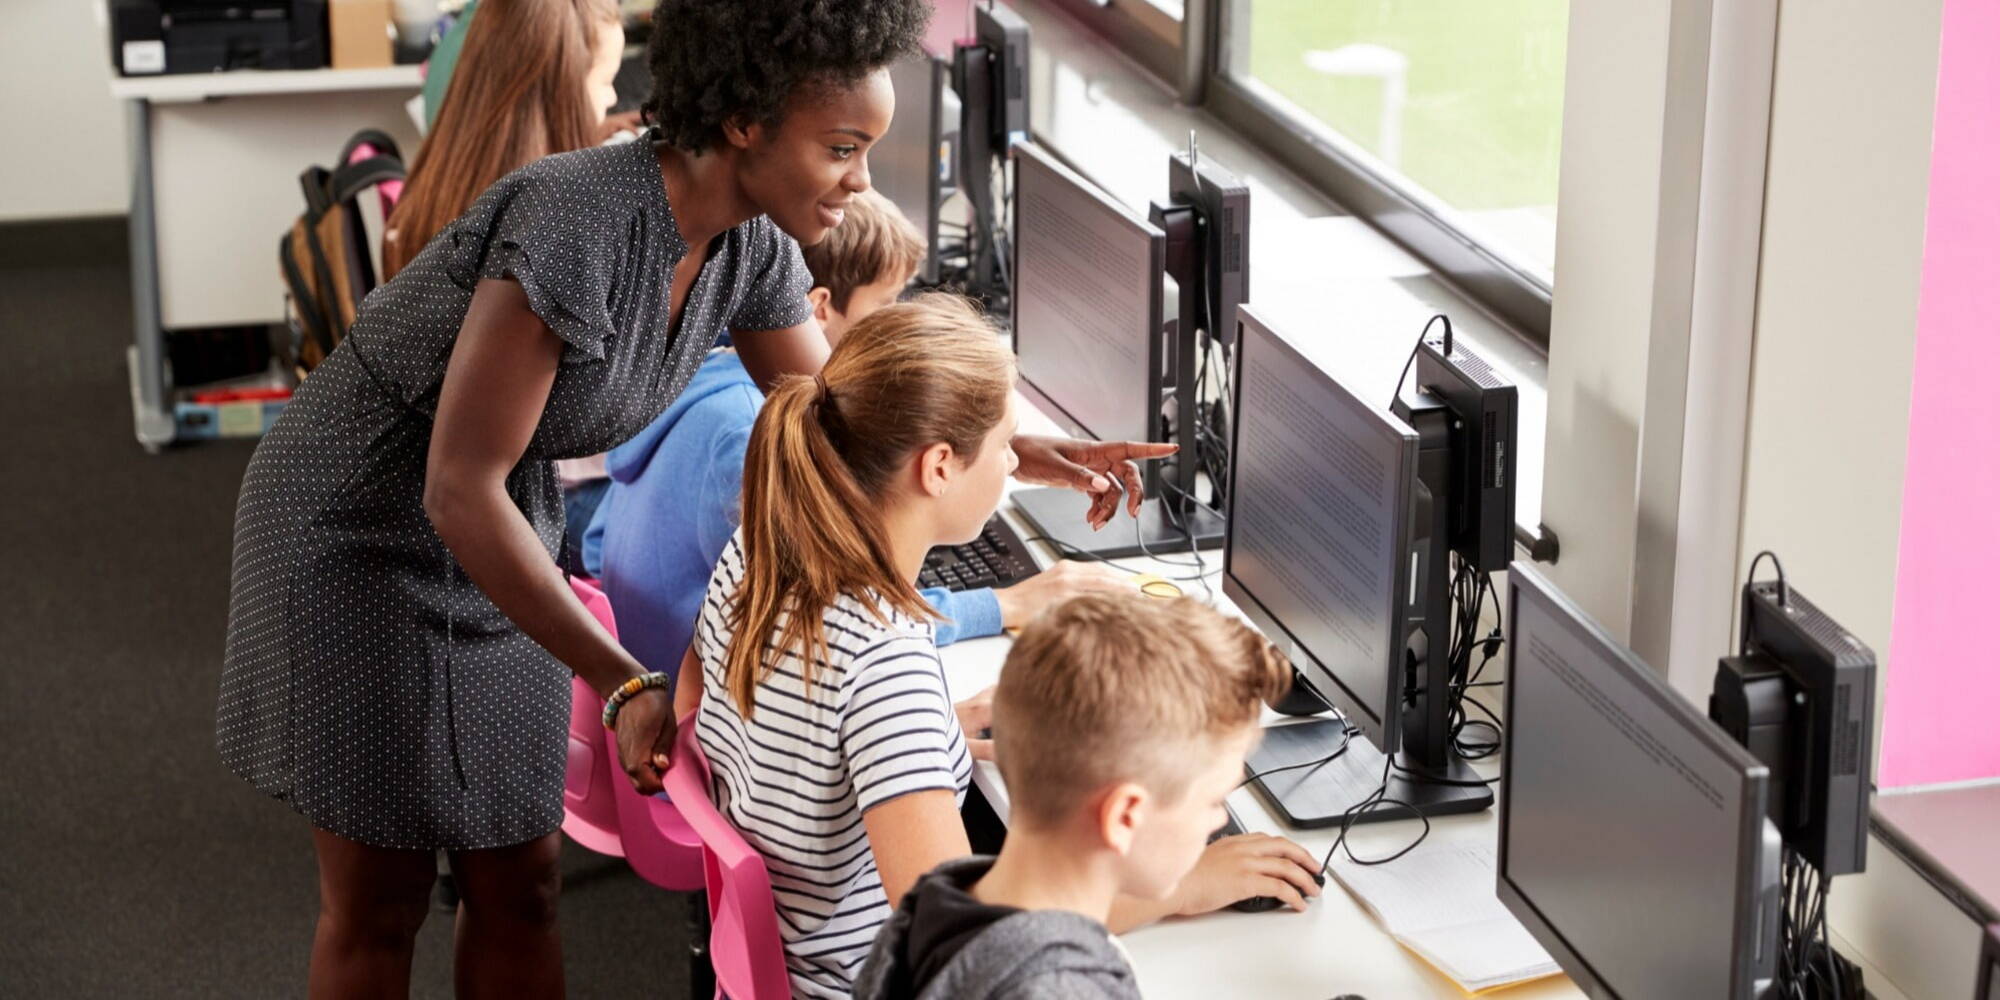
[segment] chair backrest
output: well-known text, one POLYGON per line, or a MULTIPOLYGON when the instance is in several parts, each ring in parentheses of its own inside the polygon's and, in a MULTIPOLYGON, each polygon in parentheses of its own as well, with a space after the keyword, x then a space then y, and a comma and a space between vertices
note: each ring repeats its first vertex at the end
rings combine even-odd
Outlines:
MULTIPOLYGON (((608 747, 601 719, 603 702, 582 678, 572 678, 572 708, 564 795, 565 813, 562 831, 583 846, 600 854, 623 857, 618 812, 613 781, 625 781, 623 773, 613 774, 615 748, 608 747)), ((580 577, 570 577, 571 590, 615 639, 618 631, 609 601, 595 583, 580 577)))
POLYGON ((692 713, 681 721, 665 783, 668 794, 681 806, 682 815, 700 838, 702 847, 711 926, 709 955, 716 975, 718 997, 726 996, 735 1000, 789 1000, 791 989, 768 872, 763 858, 715 806, 710 791, 710 770, 696 738, 696 717, 692 713))

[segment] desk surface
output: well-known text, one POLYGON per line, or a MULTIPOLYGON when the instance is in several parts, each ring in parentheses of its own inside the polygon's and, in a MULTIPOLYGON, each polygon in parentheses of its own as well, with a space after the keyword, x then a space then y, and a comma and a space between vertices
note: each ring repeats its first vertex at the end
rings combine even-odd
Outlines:
POLYGON ((242 70, 219 73, 173 74, 115 78, 110 85, 112 95, 119 99, 141 99, 161 103, 197 101, 220 97, 316 93, 363 90, 415 90, 422 82, 421 67, 413 64, 370 69, 242 70))
MULTIPOLYGON (((1249 915, 1227 910, 1198 917, 1170 919, 1123 936, 1144 994, 1150 1000, 1181 998, 1255 997, 1261 1000, 1323 1000, 1347 992, 1372 1000, 1465 996, 1456 984, 1395 942, 1338 882, 1330 877, 1325 892, 1302 915, 1283 910, 1249 915)), ((996 681, 1009 644, 1005 636, 958 643, 940 651, 955 696, 964 697, 996 681)), ((1230 804, 1248 830, 1286 835, 1316 855, 1325 855, 1336 832, 1287 830, 1247 788, 1232 794, 1230 804)), ((1491 841, 1497 836, 1497 815, 1491 809, 1478 815, 1436 818, 1429 841, 1399 864, 1419 861, 1425 848, 1452 842, 1491 841)), ((1415 822, 1387 822, 1357 827, 1348 837, 1360 856, 1391 852, 1415 834, 1415 822)), ((1558 976, 1504 990, 1508 1000, 1546 1000, 1584 995, 1567 977, 1558 976)), ((975 767, 974 779, 1004 821, 1009 801, 996 768, 985 762, 975 767)), ((1119 561, 1172 578, 1194 574, 1194 567, 1142 559, 1119 561)), ((1053 433, 1053 425, 1023 399, 1018 406, 1024 432, 1053 433)), ((1203 553, 1219 608, 1231 609, 1221 590, 1219 553, 1203 553)), ((1179 583, 1190 596, 1206 596, 1199 582, 1179 583)))

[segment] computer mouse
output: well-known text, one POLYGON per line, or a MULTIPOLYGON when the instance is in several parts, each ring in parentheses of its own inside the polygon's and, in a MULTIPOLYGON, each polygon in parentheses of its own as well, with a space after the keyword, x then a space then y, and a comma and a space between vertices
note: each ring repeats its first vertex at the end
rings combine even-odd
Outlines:
POLYGON ((1176 583, 1156 574, 1142 573, 1132 575, 1131 580, 1145 596, 1161 599, 1171 599, 1183 596, 1183 591, 1176 583))
MULTIPOLYGON (((1283 907, 1283 901, 1276 897, 1258 896, 1245 899, 1232 904, 1230 908, 1238 911, 1251 913, 1266 912, 1283 907)), ((1323 871, 1315 871, 1312 876, 1317 886, 1324 888, 1325 883, 1325 875, 1323 871)))
POLYGON ((1276 897, 1266 896, 1257 896, 1240 900, 1230 905, 1231 909, 1241 912, 1252 913, 1267 912, 1284 906, 1283 901, 1276 897))

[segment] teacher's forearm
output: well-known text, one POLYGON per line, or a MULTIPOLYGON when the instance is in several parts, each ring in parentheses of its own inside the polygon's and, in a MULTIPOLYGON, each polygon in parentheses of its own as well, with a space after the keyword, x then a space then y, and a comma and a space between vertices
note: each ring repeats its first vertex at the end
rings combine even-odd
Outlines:
POLYGON ((441 483, 425 490, 425 509, 441 538, 470 578, 515 625, 604 696, 626 680, 643 672, 639 663, 616 642, 575 596, 534 529, 498 483, 487 485, 441 483))

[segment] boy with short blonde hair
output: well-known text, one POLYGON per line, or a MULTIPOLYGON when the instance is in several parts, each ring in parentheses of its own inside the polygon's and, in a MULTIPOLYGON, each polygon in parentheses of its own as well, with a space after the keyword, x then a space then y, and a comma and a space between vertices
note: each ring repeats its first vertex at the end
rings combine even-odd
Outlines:
POLYGON ((857 1000, 1036 997, 1137 998, 1131 971, 1104 925, 1128 926, 1153 916, 1205 912, 1253 896, 1275 896, 1299 910, 1318 891, 1316 859, 1283 838, 1247 834, 1207 845, 1208 836, 1225 821, 1223 800, 1241 781, 1243 760, 1258 736, 1259 706, 1282 695, 1292 672, 1282 657, 1250 627, 1193 600, 1095 594, 1071 600, 1041 615, 1023 631, 1010 652, 993 701, 994 749, 1012 804, 1007 840, 997 858, 968 858, 941 866, 918 883, 880 934, 855 988, 857 1000), (1243 865, 1245 855, 1263 856, 1262 864, 1243 865))

